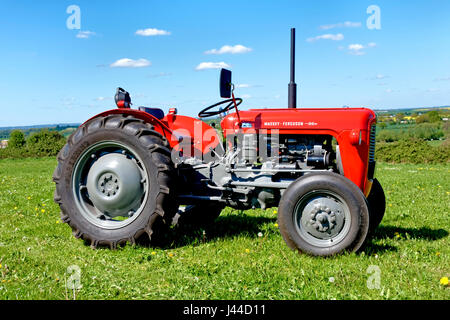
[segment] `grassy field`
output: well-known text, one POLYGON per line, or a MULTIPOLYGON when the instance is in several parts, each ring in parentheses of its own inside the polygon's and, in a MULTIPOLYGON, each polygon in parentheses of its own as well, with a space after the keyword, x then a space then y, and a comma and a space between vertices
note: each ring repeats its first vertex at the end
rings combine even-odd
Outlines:
POLYGON ((92 249, 73 237, 70 228, 59 221, 59 209, 52 201, 54 186, 51 176, 57 160, 48 159, 0 160, 0 299, 74 299, 100 299, 450 299, 450 288, 440 284, 440 278, 450 276, 450 165, 396 165, 382 164, 378 166, 377 175, 386 192, 387 210, 385 218, 363 252, 325 259, 296 254, 287 248, 277 228, 275 209, 240 211, 226 209, 214 225, 205 230, 173 231, 172 240, 163 249, 129 245, 114 251, 107 249, 92 249), (74 291, 66 289, 66 282, 79 274, 73 271, 78 269, 82 288, 74 291), (67 268, 76 265, 79 269, 67 268))

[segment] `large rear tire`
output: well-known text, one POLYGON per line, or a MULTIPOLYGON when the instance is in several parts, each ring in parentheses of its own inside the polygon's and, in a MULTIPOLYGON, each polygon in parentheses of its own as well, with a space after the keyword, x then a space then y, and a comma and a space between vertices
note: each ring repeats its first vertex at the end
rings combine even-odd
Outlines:
POLYGON ((106 245, 114 248, 127 242, 134 244, 139 237, 146 233, 151 240, 157 229, 170 223, 178 207, 174 192, 175 173, 166 139, 154 129, 151 124, 127 115, 111 115, 91 120, 81 126, 70 137, 67 143, 58 154, 58 165, 54 172, 53 177, 56 187, 54 199, 61 209, 61 219, 71 227, 76 238, 81 238, 94 247, 106 245))
POLYGON ((281 233, 285 241, 290 248, 315 256, 329 256, 346 252, 355 252, 361 248, 368 234, 369 222, 369 214, 366 200, 360 189, 352 182, 343 176, 329 172, 308 174, 298 179, 289 186, 283 194, 279 207, 278 222, 281 233))

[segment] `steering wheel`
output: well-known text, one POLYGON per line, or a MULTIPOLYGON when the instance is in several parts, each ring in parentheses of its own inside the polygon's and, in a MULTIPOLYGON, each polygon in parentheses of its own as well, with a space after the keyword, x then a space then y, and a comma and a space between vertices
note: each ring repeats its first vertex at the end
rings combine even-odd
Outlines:
MULTIPOLYGON (((227 112, 235 107, 234 104, 233 99, 227 99, 210 106, 200 111, 198 115, 199 118, 204 118, 213 116, 218 115, 222 113, 227 112), (207 111, 215 107, 228 103, 224 109, 216 111, 207 111)), ((236 107, 242 103, 242 99, 240 98, 235 98, 236 103, 236 107)))

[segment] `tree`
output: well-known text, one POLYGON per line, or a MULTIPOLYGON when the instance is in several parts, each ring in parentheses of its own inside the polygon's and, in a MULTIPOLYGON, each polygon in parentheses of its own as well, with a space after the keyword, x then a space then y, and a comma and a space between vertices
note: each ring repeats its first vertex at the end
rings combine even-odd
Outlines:
POLYGON ((405 115, 402 111, 400 114, 399 112, 396 116, 398 122, 402 121, 403 120, 404 120, 405 115))
POLYGON ((8 147, 17 149, 22 148, 25 144, 25 137, 22 131, 18 130, 13 130, 10 135, 10 137, 8 143, 8 147))
POLYGON ((433 111, 428 112, 428 117, 430 122, 439 122, 441 119, 439 114, 437 110, 433 110, 433 111))
POLYGON ((55 131, 50 131, 46 129, 37 132, 33 134, 28 138, 27 143, 28 147, 32 153, 38 156, 49 156, 56 155, 59 151, 65 144, 66 140, 61 134, 55 131))
POLYGON ((419 115, 416 119, 416 123, 418 124, 428 122, 430 122, 428 114, 421 114, 423 115, 419 115))

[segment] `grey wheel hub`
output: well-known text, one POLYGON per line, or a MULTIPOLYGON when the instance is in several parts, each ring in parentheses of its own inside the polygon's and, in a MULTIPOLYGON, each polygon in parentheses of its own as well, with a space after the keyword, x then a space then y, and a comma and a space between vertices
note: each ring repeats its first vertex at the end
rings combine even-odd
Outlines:
POLYGON ((342 219, 343 221, 342 213, 343 211, 340 205, 334 200, 327 198, 318 198, 308 204, 304 209, 304 213, 310 213, 302 216, 302 223, 307 231, 311 234, 321 238, 325 236, 327 237, 335 235, 339 231, 339 227, 342 227, 342 219))
POLYGON ((297 231, 301 237, 311 244, 321 247, 326 247, 343 239, 347 233, 350 225, 350 215, 348 207, 340 196, 332 192, 323 190, 319 190, 308 193, 300 199, 295 208, 294 220, 296 225, 297 231))
POLYGON ((144 191, 142 184, 141 174, 135 160, 128 158, 125 154, 112 153, 101 156, 92 166, 87 176, 87 181, 86 185, 89 197, 95 207, 107 216, 111 217, 124 216, 128 216, 130 212, 136 211, 141 202, 144 191))

